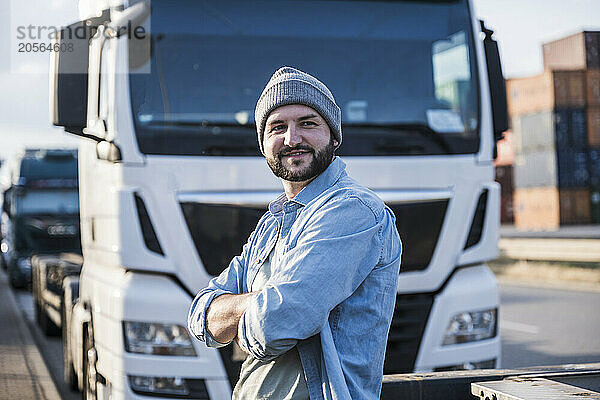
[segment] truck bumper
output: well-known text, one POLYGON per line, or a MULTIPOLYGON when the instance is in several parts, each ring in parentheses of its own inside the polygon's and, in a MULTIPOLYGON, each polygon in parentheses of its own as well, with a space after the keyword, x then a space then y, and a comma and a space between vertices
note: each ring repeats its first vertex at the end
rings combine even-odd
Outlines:
POLYGON ((494 309, 499 310, 499 295, 497 283, 494 275, 485 264, 458 269, 442 291, 435 298, 420 346, 420 350, 415 365, 415 372, 427 372, 437 370, 488 368, 498 368, 500 364, 501 346, 498 331, 498 324, 499 312, 496 312, 496 333, 492 338, 457 344, 443 345, 444 337, 451 320, 455 315, 466 312, 474 312, 494 309))

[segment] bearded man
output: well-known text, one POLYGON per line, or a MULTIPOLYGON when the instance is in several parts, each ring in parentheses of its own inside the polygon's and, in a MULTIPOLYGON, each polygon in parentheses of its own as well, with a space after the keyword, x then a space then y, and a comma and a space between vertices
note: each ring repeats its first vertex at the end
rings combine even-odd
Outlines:
POLYGON ((272 171, 282 181, 284 192, 273 201, 244 246, 241 254, 233 259, 228 267, 194 298, 189 312, 188 325, 190 332, 211 347, 222 347, 235 340, 247 356, 233 394, 235 399, 379 399, 387 337, 394 308, 402 247, 392 212, 375 193, 360 185, 347 175, 344 161, 334 155, 342 141, 341 112, 330 90, 314 76, 290 67, 282 67, 273 74, 257 102, 255 116, 259 147, 272 171))

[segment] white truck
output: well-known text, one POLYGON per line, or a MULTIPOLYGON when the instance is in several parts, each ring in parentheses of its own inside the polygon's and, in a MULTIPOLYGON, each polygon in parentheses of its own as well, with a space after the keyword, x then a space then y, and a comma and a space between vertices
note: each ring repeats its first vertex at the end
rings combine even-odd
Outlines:
POLYGON ((240 356, 232 346, 214 350, 191 338, 186 329, 186 312, 195 293, 222 271, 244 243, 268 204, 283 190, 258 151, 253 117, 255 103, 270 74, 283 64, 297 67, 318 77, 330 87, 342 109, 344 142, 338 153, 348 165, 350 175, 379 194, 394 211, 404 247, 395 314, 390 331, 384 373, 499 367, 498 284, 485 262, 496 257, 499 228, 499 187, 494 181, 493 162, 495 142, 506 128, 506 99, 496 43, 473 15, 470 0, 417 1, 285 0, 259 2, 182 0, 143 2, 81 0, 81 20, 59 32, 51 63, 51 119, 54 124, 83 137, 79 146, 80 198, 83 262, 76 305, 67 312, 66 376, 72 385, 84 390, 84 398, 229 398, 239 370, 240 356), (71 34, 81 27, 87 33, 83 39, 71 34))

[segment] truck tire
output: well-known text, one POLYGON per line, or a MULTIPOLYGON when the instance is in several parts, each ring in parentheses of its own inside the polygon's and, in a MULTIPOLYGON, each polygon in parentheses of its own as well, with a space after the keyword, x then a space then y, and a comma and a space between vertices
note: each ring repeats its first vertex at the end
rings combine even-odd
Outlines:
POLYGON ((60 336, 61 332, 60 328, 49 318, 41 305, 37 305, 35 310, 39 315, 38 325, 43 333, 47 336, 60 336))
POLYGON ((97 400, 96 393, 97 382, 96 381, 96 352, 93 343, 93 331, 90 324, 84 330, 83 362, 83 381, 82 400, 97 400))
POLYGON ((63 296, 63 303, 61 309, 61 326, 62 336, 63 358, 63 374, 64 380, 70 390, 75 391, 78 389, 78 382, 73 363, 72 356, 70 349, 70 336, 69 323, 66 317, 66 309, 65 304, 69 304, 63 296))
POLYGON ((35 319, 41 331, 47 336, 57 336, 61 333, 60 329, 47 315, 44 309, 40 283, 39 270, 35 264, 32 268, 32 291, 34 306, 35 319))
POLYGON ((38 326, 41 328, 42 316, 43 311, 42 309, 39 290, 39 282, 36 274, 34 274, 32 278, 32 292, 34 304, 34 308, 35 320, 38 326))
POLYGON ((9 281, 12 288, 17 289, 25 289, 27 285, 27 283, 24 278, 20 277, 17 276, 17 273, 13 272, 12 272, 10 268, 8 268, 9 281))

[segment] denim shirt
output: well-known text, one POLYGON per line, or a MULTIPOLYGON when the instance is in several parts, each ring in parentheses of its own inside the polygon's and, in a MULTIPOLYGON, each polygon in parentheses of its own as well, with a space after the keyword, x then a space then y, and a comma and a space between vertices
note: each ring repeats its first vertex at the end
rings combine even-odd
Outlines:
POLYGON ((281 255, 274 263, 269 281, 253 298, 238 324, 238 335, 241 348, 257 359, 270 361, 297 345, 311 399, 378 399, 381 389, 386 343, 395 303, 402 247, 392 212, 375 193, 359 185, 346 174, 344 161, 336 157, 328 168, 310 183, 291 201, 283 194, 273 201, 244 246, 241 254, 233 259, 228 267, 194 298, 188 317, 188 326, 191 333, 211 348, 227 345, 214 340, 206 329, 206 311, 215 297, 228 293, 238 294, 247 292, 261 266, 270 253, 279 235, 283 245, 281 255))

